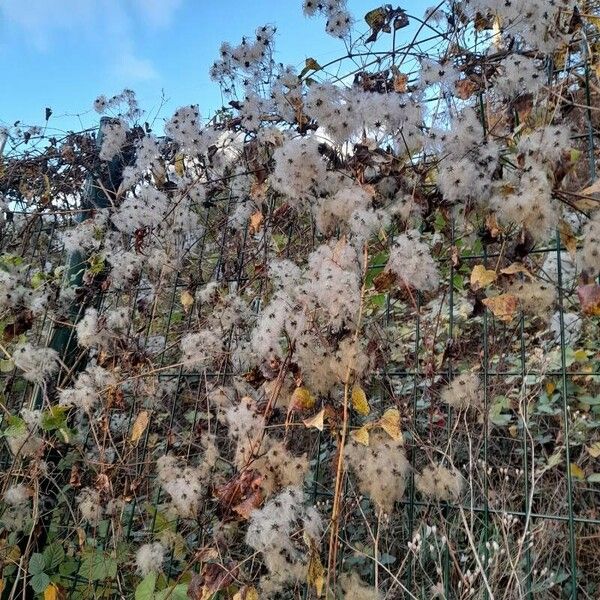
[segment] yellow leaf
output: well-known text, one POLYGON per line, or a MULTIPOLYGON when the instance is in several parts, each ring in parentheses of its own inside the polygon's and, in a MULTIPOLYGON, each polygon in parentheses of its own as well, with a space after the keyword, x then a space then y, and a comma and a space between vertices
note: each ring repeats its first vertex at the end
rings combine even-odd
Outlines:
POLYGON ((555 383, 550 381, 551 382, 547 382, 545 386, 545 389, 547 396, 551 396, 555 390, 557 388, 556 387, 555 383))
POLYGON ((244 586, 233 596, 233 600, 259 600, 259 596, 257 590, 252 586, 244 586))
POLYGON ((185 166, 184 161, 184 155, 182 154, 178 154, 175 158, 175 168, 176 172, 180 177, 184 175, 185 166))
POLYGON ((587 447, 586 448, 586 449, 588 453, 591 457, 596 458, 600 457, 600 442, 594 442, 594 443, 587 447))
POLYGON ((523 264, 519 262, 515 262, 507 267, 500 269, 500 273, 504 274, 509 275, 520 273, 522 273, 533 279, 533 276, 523 264))
POLYGON ((139 413, 136 418, 133 424, 131 432, 130 440, 132 444, 136 444, 139 440, 143 434, 147 427, 149 422, 149 415, 148 411, 144 410, 139 413))
POLYGON ((366 394, 363 389, 359 386, 354 386, 352 390, 352 405, 355 411, 360 415, 365 416, 370 413, 370 407, 367 399, 366 394))
POLYGON ((516 438, 518 433, 518 429, 516 425, 511 425, 509 428, 509 432, 511 436, 511 437, 516 438))
POLYGON ((494 315, 498 319, 505 322, 511 322, 517 312, 518 302, 517 297, 512 294, 501 294, 496 296, 484 299, 482 302, 494 315))
POLYGON ((305 68, 309 70, 319 70, 322 68, 319 64, 314 58, 310 57, 305 60, 305 68))
POLYGON ((58 587, 53 583, 51 583, 45 588, 44 593, 44 600, 57 600, 59 596, 59 592, 58 587))
POLYGON ((573 356, 576 361, 580 363, 583 362, 587 362, 588 358, 588 354, 586 350, 584 349, 579 349, 574 352, 573 356))
POLYGON ((497 279, 497 275, 495 271, 486 269, 483 265, 476 265, 473 269, 471 274, 470 281, 472 289, 475 290, 487 287, 497 279))
POLYGON ((350 437, 359 443, 365 446, 369 446, 369 430, 367 426, 363 426, 358 429, 352 430, 350 433, 350 437))
POLYGON ((397 441, 401 441, 403 437, 400 427, 400 414, 397 408, 391 408, 386 410, 378 422, 378 425, 393 439, 397 441))
POLYGON ((571 462, 570 466, 570 470, 571 476, 572 476, 580 480, 584 480, 585 478, 585 472, 576 464, 571 462))
POLYGON ((303 387, 297 387, 294 391, 291 398, 291 407, 296 410, 309 410, 315 407, 316 401, 307 388, 303 387))
POLYGON ((315 543, 311 539, 310 547, 310 551, 307 574, 307 581, 309 585, 314 586, 318 598, 321 597, 325 581, 325 570, 321 562, 317 548, 315 543))
POLYGON ((190 308, 193 304, 194 302, 194 298, 192 294, 187 290, 183 290, 181 293, 180 298, 181 303, 185 311, 188 312, 190 308))
POLYGON ((5 588, 5 584, 4 579, 0 579, 0 593, 2 593, 5 588))
POLYGON ((324 425, 324 421, 325 409, 322 409, 321 411, 312 417, 308 418, 303 421, 304 425, 308 428, 313 427, 319 430, 319 431, 323 431, 324 425))
POLYGON ((552 469, 562 463, 562 448, 557 449, 549 458, 546 465, 540 469, 540 473, 542 473, 552 469))
POLYGON ((586 19, 589 23, 598 28, 600 28, 600 16, 598 16, 590 14, 580 14, 580 16, 586 19))

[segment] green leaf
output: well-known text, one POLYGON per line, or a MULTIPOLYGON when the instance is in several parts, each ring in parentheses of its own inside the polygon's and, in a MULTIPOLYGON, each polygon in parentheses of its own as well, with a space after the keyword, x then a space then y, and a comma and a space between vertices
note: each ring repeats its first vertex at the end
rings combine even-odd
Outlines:
POLYGON ((65 556, 64 548, 58 543, 52 543, 43 550, 43 556, 45 563, 47 569, 52 570, 56 569, 64 560, 65 556))
POLYGON ((189 600, 187 593, 188 589, 188 584, 186 583, 184 584, 180 584, 166 588, 166 589, 159 592, 155 593, 154 600, 189 600))
POLYGON ((436 211, 435 216, 434 225, 434 229, 439 232, 443 230, 446 226, 447 222, 443 215, 441 211, 436 211))
POLYGON ((41 421, 41 426, 44 431, 51 431, 64 428, 66 424, 66 418, 69 408, 65 406, 60 406, 53 406, 42 414, 41 421))
POLYGON ((380 555, 379 555, 378 559, 381 564, 383 565, 387 565, 392 564, 396 561, 396 557, 392 555, 385 553, 380 555))
POLYGON ((5 437, 15 437, 23 434, 27 432, 27 427, 25 421, 20 417, 11 415, 7 419, 8 426, 2 432, 5 437))
POLYGON ((377 294, 370 297, 368 301, 369 301, 369 304, 373 307, 377 307, 382 308, 385 306, 386 300, 387 295, 384 293, 380 293, 382 294, 377 294))
POLYGON ((140 582, 136 588, 135 593, 135 600, 152 600, 154 597, 154 592, 156 584, 157 578, 157 572, 151 572, 140 582))
POLYGON ((34 575, 42 573, 46 569, 46 564, 45 559, 43 555, 39 553, 33 553, 29 560, 28 570, 29 574, 34 575))
POLYGON ((62 562, 59 566, 58 570, 60 575, 64 576, 68 576, 73 574, 77 571, 79 564, 77 560, 73 559, 70 559, 65 562, 62 562))
POLYGON ((591 483, 600 483, 600 473, 593 473, 587 477, 587 481, 591 483))
POLYGON ((31 281, 31 285, 33 289, 36 289, 43 285, 46 280, 46 277, 44 273, 40 271, 38 271, 32 276, 31 281))
POLYGON ((12 371, 15 367, 14 362, 10 359, 4 359, 0 360, 0 373, 8 373, 12 371))
POLYGON ((463 291, 464 289, 464 277, 458 273, 453 276, 453 286, 456 291, 463 291))
POLYGON ((30 584, 33 590, 37 593, 43 593, 51 581, 49 576, 45 573, 41 572, 42 573, 35 574, 30 580, 30 584))
POLYGON ((502 410, 510 408, 510 400, 504 396, 497 396, 493 401, 490 407, 489 414, 489 418, 490 422, 499 427, 506 426, 511 422, 512 418, 511 414, 503 414, 502 410))
POLYGON ((389 252, 380 252, 372 257, 366 276, 365 280, 366 288, 372 287, 374 278, 381 273, 384 269, 387 262, 389 258, 389 252))
POLYGON ((24 261, 22 257, 17 255, 8 254, 4 254, 0 256, 0 269, 5 271, 10 272, 16 267, 22 265, 24 261))
POLYGON ((93 549, 87 552, 87 555, 82 562, 79 569, 79 575, 86 578, 91 581, 98 581, 116 577, 117 570, 117 561, 109 555, 97 550, 93 549))
POLYGON ((92 275, 96 276, 102 273, 105 267, 105 263, 103 257, 97 254, 93 254, 88 261, 90 265, 88 270, 92 275))

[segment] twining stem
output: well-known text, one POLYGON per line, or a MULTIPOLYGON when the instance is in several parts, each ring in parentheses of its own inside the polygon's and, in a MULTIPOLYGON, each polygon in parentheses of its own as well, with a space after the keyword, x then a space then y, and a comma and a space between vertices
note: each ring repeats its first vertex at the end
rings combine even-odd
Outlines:
MULTIPOLYGON (((348 429, 349 415, 349 400, 351 393, 350 384, 353 367, 353 361, 349 361, 346 370, 344 381, 343 410, 343 418, 339 438, 336 471, 332 511, 330 522, 330 532, 326 589, 326 598, 330 597, 331 590, 335 596, 335 588, 338 540, 340 507, 342 499, 342 491, 344 479, 344 451, 348 429), (334 589, 330 590, 330 582, 334 582, 334 589)), ((368 248, 366 242, 363 247, 363 277, 360 295, 360 302, 353 342, 354 357, 356 356, 363 313, 367 277, 368 261, 368 248)))

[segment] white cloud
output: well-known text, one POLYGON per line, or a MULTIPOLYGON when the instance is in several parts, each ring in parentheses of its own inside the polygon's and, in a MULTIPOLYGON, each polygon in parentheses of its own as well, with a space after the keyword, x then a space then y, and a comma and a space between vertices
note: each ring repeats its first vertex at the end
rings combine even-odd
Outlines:
POLYGON ((130 83, 158 78, 158 73, 150 60, 139 55, 134 43, 135 34, 145 27, 160 28, 168 26, 184 0, 0 0, 0 19, 5 22, 8 31, 13 31, 21 38, 32 45, 39 51, 43 51, 60 42, 61 36, 68 34, 87 46, 97 48, 105 57, 105 63, 112 66, 115 75, 130 83))
POLYGON ((87 29, 94 19, 95 7, 98 3, 93 0, 61 0, 56 2, 44 0, 1 0, 0 5, 0 14, 5 22, 24 33, 27 40, 40 50, 46 49, 56 34, 64 30, 87 29))
POLYGON ((175 14, 184 0, 132 0, 135 7, 137 8, 138 14, 154 27, 163 27, 170 24, 175 14))
POLYGON ((125 53, 120 55, 115 68, 117 75, 126 82, 133 81, 144 81, 158 79, 159 75, 151 61, 136 56, 132 53, 125 53))

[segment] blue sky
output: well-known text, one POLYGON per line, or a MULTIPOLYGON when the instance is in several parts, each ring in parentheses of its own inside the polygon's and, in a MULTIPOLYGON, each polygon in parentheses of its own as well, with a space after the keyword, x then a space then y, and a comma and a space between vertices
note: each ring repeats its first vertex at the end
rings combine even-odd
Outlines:
MULTIPOLYGON (((168 102, 161 110, 160 117, 167 117, 180 105, 198 103, 204 117, 222 105, 218 86, 209 80, 208 69, 217 56, 220 43, 226 40, 237 44, 243 35, 251 35, 257 26, 267 23, 277 25, 276 58, 280 62, 302 66, 306 57, 312 56, 322 63, 343 53, 343 43, 325 34, 323 18, 307 19, 302 15, 301 0, 0 0, 0 124, 9 125, 18 120, 28 125, 43 123, 45 106, 53 109, 49 127, 63 130, 95 125, 98 117, 90 108, 95 97, 101 94, 112 95, 127 87, 136 91, 142 108, 154 116, 160 105, 163 93, 168 102)), ((349 0, 348 6, 364 31, 364 13, 379 5, 371 0, 349 0)), ((412 0, 409 11, 420 16, 431 1, 412 0)), ((407 38, 411 28, 401 32, 407 38)))

